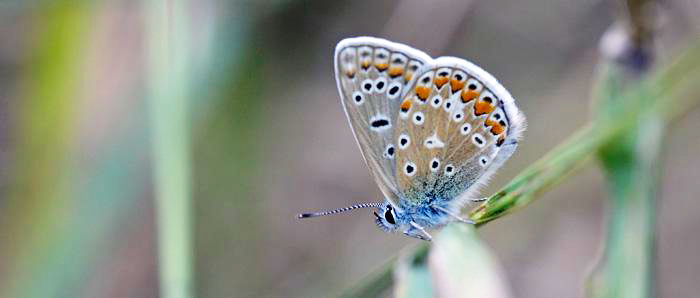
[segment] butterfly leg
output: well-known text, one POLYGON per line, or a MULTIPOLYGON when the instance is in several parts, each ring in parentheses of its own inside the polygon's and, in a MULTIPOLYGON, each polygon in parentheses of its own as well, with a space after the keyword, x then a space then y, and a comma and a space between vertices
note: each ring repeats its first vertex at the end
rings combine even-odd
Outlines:
POLYGON ((475 222, 469 219, 465 219, 449 210, 439 206, 435 206, 434 208, 444 212, 449 215, 456 220, 466 224, 475 224, 475 222))
POLYGON ((432 237, 423 227, 416 223, 412 221, 410 223, 412 227, 404 232, 405 235, 415 238, 427 241, 432 241, 432 237))

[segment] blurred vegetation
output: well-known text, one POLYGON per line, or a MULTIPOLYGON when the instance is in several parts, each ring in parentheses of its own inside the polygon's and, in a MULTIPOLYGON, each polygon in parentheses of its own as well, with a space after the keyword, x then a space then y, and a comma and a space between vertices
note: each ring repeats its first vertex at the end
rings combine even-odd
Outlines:
POLYGON ((700 248, 698 208, 691 199, 697 196, 697 116, 691 109, 697 101, 700 55, 694 43, 698 36, 697 5, 679 0, 668 0, 660 17, 658 67, 642 78, 617 83, 615 66, 599 70, 601 85, 592 95, 589 90, 598 58, 597 40, 616 18, 612 1, 371 1, 100 1, 13 1, 0 3, 0 256, 0 297, 154 297, 158 296, 237 297, 320 297, 351 285, 344 295, 368 297, 392 294, 403 297, 453 293, 455 284, 471 283, 474 296, 566 296, 580 289, 581 277, 599 245, 604 180, 612 183, 606 252, 589 283, 590 293, 619 294, 615 278, 635 269, 641 279, 653 279, 653 289, 635 288, 674 297, 697 292, 700 263, 693 253, 700 248), (369 216, 344 216, 299 224, 293 217, 298 211, 337 206, 381 197, 364 166, 338 102, 332 70, 332 51, 338 39, 369 34, 410 44, 431 54, 465 57, 495 74, 518 98, 518 103, 528 116, 529 130, 518 152, 485 192, 495 195, 469 215, 479 223, 479 235, 468 225, 448 226, 436 236, 433 248, 375 230, 369 216), (639 268, 618 256, 630 246, 640 250, 624 256, 649 260, 639 268), (586 125, 588 96, 601 98, 592 121, 586 125), (604 174, 582 170, 596 158, 604 158, 604 174), (652 208, 657 191, 665 197, 664 209, 652 208), (638 233, 629 243, 617 243, 620 233, 638 233), (543 203, 529 205, 526 212, 512 212, 542 197, 543 203), (662 175, 660 158, 663 152, 670 152, 662 175), (658 237, 646 237, 658 226, 658 237), (371 268, 378 268, 353 286, 371 268), (652 213, 654 218, 634 217, 652 213))

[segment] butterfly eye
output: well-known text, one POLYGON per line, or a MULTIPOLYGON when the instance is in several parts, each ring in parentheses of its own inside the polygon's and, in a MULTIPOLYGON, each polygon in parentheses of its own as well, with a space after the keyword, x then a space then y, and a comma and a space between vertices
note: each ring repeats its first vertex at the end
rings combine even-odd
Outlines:
POLYGON ((389 205, 386 210, 384 214, 384 217, 387 222, 393 225, 394 224, 396 224, 393 208, 389 205))

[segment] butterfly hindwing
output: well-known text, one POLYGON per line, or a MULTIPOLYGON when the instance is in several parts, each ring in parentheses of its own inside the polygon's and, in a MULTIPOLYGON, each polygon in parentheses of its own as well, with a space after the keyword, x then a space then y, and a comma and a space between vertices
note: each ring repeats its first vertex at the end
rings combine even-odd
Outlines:
POLYGON ((467 194, 492 174, 514 151, 525 125, 524 118, 515 105, 513 98, 492 76, 473 64, 461 59, 450 57, 441 57, 427 64, 417 76, 415 83, 405 94, 400 105, 394 136, 397 143, 396 164, 397 183, 400 197, 418 205, 428 199, 451 200, 461 195, 467 194))
POLYGON ((368 37, 347 38, 338 44, 335 53, 335 73, 342 104, 364 158, 375 180, 388 200, 397 207, 399 202, 396 167, 396 159, 397 145, 392 136, 397 123, 401 100, 407 92, 416 75, 424 65, 432 60, 429 56, 422 52, 406 46, 381 39, 368 37))

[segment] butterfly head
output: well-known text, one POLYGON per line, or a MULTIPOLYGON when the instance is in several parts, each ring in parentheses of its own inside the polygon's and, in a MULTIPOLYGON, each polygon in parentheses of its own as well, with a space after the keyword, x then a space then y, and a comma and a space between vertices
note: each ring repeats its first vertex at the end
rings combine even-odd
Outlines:
POLYGON ((366 203, 358 204, 332 210, 299 214, 297 218, 307 218, 318 217, 336 214, 356 209, 365 208, 376 208, 376 211, 374 211, 375 221, 378 227, 387 232, 393 232, 404 226, 406 222, 400 211, 387 202, 379 202, 375 203, 366 203))
POLYGON ((382 205, 377 207, 378 210, 374 212, 375 220, 378 227, 383 230, 389 232, 393 232, 399 229, 402 225, 403 221, 401 216, 402 214, 397 210, 389 203, 383 203, 382 205))

